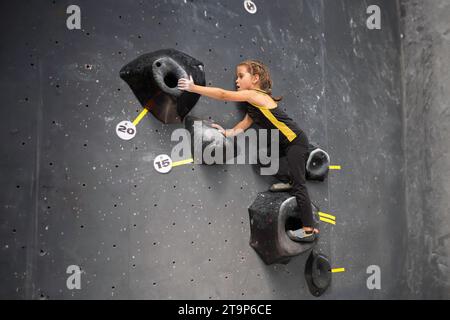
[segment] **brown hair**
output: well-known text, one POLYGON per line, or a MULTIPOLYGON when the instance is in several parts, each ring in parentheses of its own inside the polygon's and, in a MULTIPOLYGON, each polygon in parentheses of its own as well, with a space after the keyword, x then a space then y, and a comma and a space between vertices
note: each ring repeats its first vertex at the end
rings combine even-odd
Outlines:
POLYGON ((246 66, 248 71, 252 75, 258 74, 260 79, 259 82, 261 90, 265 91, 268 94, 276 101, 280 101, 284 97, 272 97, 272 81, 270 77, 270 73, 268 67, 261 62, 257 60, 246 60, 238 64, 238 66, 246 66))

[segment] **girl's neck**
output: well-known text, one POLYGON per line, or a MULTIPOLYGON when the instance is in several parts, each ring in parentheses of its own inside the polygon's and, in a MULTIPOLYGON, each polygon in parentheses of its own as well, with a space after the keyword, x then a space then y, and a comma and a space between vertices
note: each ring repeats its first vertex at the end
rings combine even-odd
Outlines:
POLYGON ((260 89, 262 88, 256 87, 252 87, 254 88, 250 88, 253 89, 263 91, 265 90, 260 89))

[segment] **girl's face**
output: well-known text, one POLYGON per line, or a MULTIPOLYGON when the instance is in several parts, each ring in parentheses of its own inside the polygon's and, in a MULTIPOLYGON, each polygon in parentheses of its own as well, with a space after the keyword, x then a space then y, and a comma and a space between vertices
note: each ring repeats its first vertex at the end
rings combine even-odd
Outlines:
POLYGON ((238 91, 241 90, 246 90, 256 88, 256 84, 258 83, 259 79, 259 75, 256 75, 252 76, 245 65, 241 65, 243 66, 237 66, 236 73, 236 86, 238 91))

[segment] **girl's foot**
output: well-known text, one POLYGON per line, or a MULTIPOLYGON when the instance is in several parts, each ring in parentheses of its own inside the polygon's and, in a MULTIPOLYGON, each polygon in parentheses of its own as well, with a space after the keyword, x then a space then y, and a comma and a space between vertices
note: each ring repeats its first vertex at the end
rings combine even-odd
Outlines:
POLYGON ((280 192, 287 191, 291 189, 292 189, 293 184, 291 183, 287 183, 279 182, 281 183, 276 183, 271 186, 269 190, 272 192, 280 192))
POLYGON ((292 230, 287 230, 287 234, 291 240, 298 242, 313 242, 315 239, 315 233, 312 231, 308 232, 304 230, 306 229, 300 228, 302 229, 292 230))
POLYGON ((306 231, 304 232, 310 233, 312 231, 315 233, 313 234, 318 234, 320 233, 318 229, 316 228, 304 227, 306 228, 302 228, 306 231))

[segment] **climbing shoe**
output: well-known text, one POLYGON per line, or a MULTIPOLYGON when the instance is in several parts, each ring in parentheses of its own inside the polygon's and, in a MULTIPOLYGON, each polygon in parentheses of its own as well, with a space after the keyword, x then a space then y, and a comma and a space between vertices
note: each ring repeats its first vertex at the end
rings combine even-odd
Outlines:
POLYGON ((314 231, 308 232, 301 228, 302 229, 292 230, 288 230, 287 233, 290 239, 297 242, 312 242, 314 241, 316 236, 315 235, 314 231))
POLYGON ((273 192, 279 192, 286 191, 291 189, 293 185, 292 183, 285 183, 279 182, 281 183, 276 183, 271 186, 269 190, 273 192))

